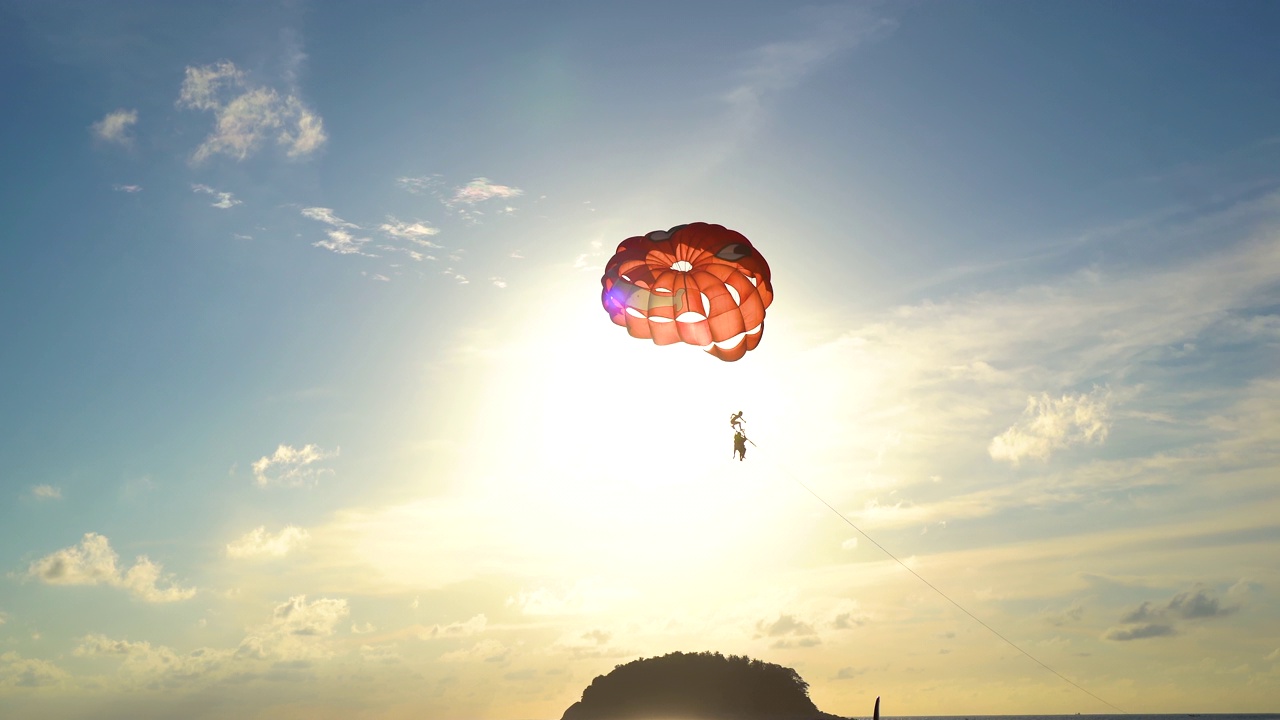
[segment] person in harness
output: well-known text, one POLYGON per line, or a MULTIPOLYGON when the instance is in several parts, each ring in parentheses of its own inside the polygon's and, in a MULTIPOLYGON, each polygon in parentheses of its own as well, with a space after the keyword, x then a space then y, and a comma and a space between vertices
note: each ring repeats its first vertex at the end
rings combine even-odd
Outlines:
POLYGON ((731 427, 736 431, 741 431, 744 421, 742 410, 738 412, 732 415, 730 419, 731 427))
POLYGON ((734 455, 741 461, 745 459, 747 437, 741 429, 735 431, 734 436, 734 455))

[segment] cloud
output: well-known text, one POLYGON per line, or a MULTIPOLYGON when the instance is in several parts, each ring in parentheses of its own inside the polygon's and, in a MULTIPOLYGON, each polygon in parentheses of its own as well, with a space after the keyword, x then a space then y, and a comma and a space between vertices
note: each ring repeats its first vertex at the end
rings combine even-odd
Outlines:
POLYGON ((347 601, 342 599, 322 598, 308 602, 305 595, 298 595, 276 606, 269 621, 250 630, 235 652, 237 658, 282 661, 317 659, 331 656, 333 652, 326 639, 335 633, 338 625, 350 615, 347 601))
POLYGON ((281 443, 272 455, 262 457, 252 464, 255 480, 260 487, 275 486, 299 487, 313 485, 321 475, 332 474, 332 469, 320 467, 315 464, 339 455, 339 449, 328 451, 310 443, 298 449, 281 443))
POLYGON ((404 177, 397 178, 396 183, 402 189, 413 194, 433 193, 444 184, 439 175, 430 175, 432 176, 404 177))
POLYGON ((517 197, 523 194, 523 190, 516 187, 500 185, 491 182, 486 178, 480 177, 472 180, 465 185, 455 188, 453 193, 446 203, 449 207, 470 206, 496 198, 508 198, 517 197))
POLYGON ((141 191, 142 187, 139 185, 113 184, 112 189, 118 192, 123 192, 131 194, 137 193, 141 191))
POLYGON ((1075 603, 1063 610, 1052 610, 1044 612, 1044 618, 1047 623, 1054 626, 1062 626, 1077 623, 1083 619, 1084 609, 1080 603, 1075 603))
POLYGON ((1122 615, 1119 621, 1127 627, 1112 627, 1103 634, 1105 639, 1123 641, 1172 635, 1177 633, 1175 623, 1179 620, 1199 620, 1230 615, 1240 610, 1238 605, 1223 605, 1212 589, 1202 584, 1197 584, 1187 590, 1176 593, 1167 603, 1157 604, 1146 600, 1122 615))
POLYGON ((91 129, 94 136, 103 141, 127 146, 132 143, 132 138, 128 135, 129 128, 136 124, 138 120, 138 111, 120 109, 108 114, 102 119, 92 124, 91 129))
POLYGON ((219 191, 206 185, 200 184, 192 184, 192 192, 214 195, 217 196, 217 200, 210 205, 219 209, 228 209, 237 205, 242 204, 242 201, 235 199, 232 193, 219 191))
POLYGON ((134 566, 123 572, 117 567, 118 555, 112 550, 106 537, 95 533, 86 533, 79 545, 57 551, 34 562, 29 566, 28 575, 50 585, 105 585, 126 589, 136 598, 153 603, 172 602, 189 599, 195 595, 196 589, 173 586, 171 580, 163 576, 161 567, 144 556, 137 556, 134 566), (171 586, 162 589, 158 585, 163 581, 171 586))
MULTIPOLYGON (((484 177, 475 178, 464 185, 454 187, 446 191, 446 183, 439 174, 414 177, 400 177, 395 181, 401 189, 414 194, 430 194, 438 200, 450 211, 471 222, 477 222, 483 212, 477 208, 490 200, 515 198, 525 194, 521 188, 494 183, 484 177)), ((509 205, 505 205, 497 211, 497 214, 513 215, 517 209, 509 205)))
POLYGON ((300 211, 304 217, 330 225, 332 229, 325 231, 328 239, 315 242, 313 246, 329 250, 340 255, 360 255, 368 257, 375 257, 363 251, 364 246, 371 240, 367 237, 356 237, 348 230, 357 230, 361 229, 359 225, 347 221, 337 216, 332 209, 321 207, 308 207, 300 211))
POLYGON ((31 489, 32 496, 41 500, 56 500, 62 498, 62 492, 59 488, 46 484, 34 486, 31 489))
POLYGON ((439 234, 440 230, 419 221, 408 223, 400 221, 388 215, 387 222, 380 225, 378 229, 387 236, 394 239, 408 241, 429 248, 438 248, 441 247, 426 238, 439 234))
POLYGON ((292 93, 282 94, 275 89, 251 83, 244 72, 227 60, 215 64, 198 67, 187 67, 177 103, 177 107, 212 112, 215 118, 215 128, 193 154, 192 161, 198 164, 217 154, 224 154, 239 160, 248 158, 267 140, 273 138, 278 145, 285 146, 288 157, 298 157, 314 153, 327 140, 322 119, 307 107, 292 93))
POLYGON ((420 639, 432 639, 446 637, 459 637, 475 635, 483 632, 487 625, 487 617, 483 614, 479 614, 465 621, 452 623, 445 625, 436 624, 429 627, 418 628, 417 635, 420 639))
POLYGON ((52 663, 43 660, 22 658, 16 651, 0 653, 0 688, 34 688, 60 685, 69 679, 69 675, 63 670, 52 663))
POLYGON ((1171 636, 1177 633, 1171 624, 1145 623, 1123 628, 1110 628, 1103 635, 1104 639, 1116 641, 1126 641, 1171 636))
POLYGON ((346 231, 339 228, 325 231, 329 239, 315 242, 313 246, 329 250, 342 255, 357 255, 372 256, 362 251, 363 246, 368 243, 370 238, 358 238, 346 231))
POLYGON ((1108 402, 1110 398, 1110 388, 1095 388, 1090 393, 1074 395, 1066 394, 1059 398, 1053 398, 1046 394, 1029 397, 1022 422, 1011 427, 991 440, 988 451, 992 459, 1017 465, 1023 458, 1048 459, 1052 452, 1075 444, 1103 442, 1107 436, 1110 424, 1108 402))
POLYGON ((360 229, 360 226, 346 221, 336 216, 331 208, 318 207, 303 208, 300 212, 304 217, 330 225, 337 228, 360 229))
POLYGON ((377 627, 368 622, 357 624, 353 624, 350 629, 353 634, 368 634, 376 631, 377 627))
POLYGON ((1238 606, 1223 606, 1209 588, 1201 585, 1186 591, 1180 592, 1171 599, 1167 607, 1169 612, 1183 619, 1192 619, 1218 617, 1232 614, 1239 610, 1238 606))
POLYGON ((497 663, 504 662, 509 656, 512 650, 497 640, 487 639, 478 642, 470 648, 458 650, 441 655, 439 659, 443 662, 478 662, 497 663))
POLYGON ((810 623, 804 622, 789 614, 780 614, 774 622, 757 621, 755 638, 778 638, 769 647, 780 649, 800 647, 813 647, 821 644, 821 640, 817 637, 815 628, 810 623))
POLYGON ((283 557, 295 550, 305 546, 309 538, 308 532, 290 524, 274 535, 267 533, 264 526, 259 527, 232 543, 227 544, 226 553, 230 558, 283 557))
POLYGON ((71 653, 77 657, 113 657, 121 660, 120 675, 138 684, 154 688, 154 681, 159 680, 171 687, 181 683, 195 681, 208 675, 230 659, 232 652, 201 647, 183 655, 168 647, 155 645, 145 641, 116 640, 102 634, 89 634, 82 637, 78 645, 71 653))
POLYGON ((775 637, 792 634, 797 634, 801 635, 814 634, 815 630, 812 625, 798 620, 792 615, 780 614, 778 619, 769 624, 762 620, 757 622, 756 628, 758 633, 757 637, 775 637))
POLYGON ((490 282, 495 286, 499 288, 504 289, 508 287, 508 283, 503 278, 496 276, 489 278, 490 282))

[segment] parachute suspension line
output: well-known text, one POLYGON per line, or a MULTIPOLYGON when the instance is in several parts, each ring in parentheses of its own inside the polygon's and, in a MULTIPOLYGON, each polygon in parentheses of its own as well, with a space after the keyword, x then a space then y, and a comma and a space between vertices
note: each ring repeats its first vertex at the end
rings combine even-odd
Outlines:
POLYGON ((901 566, 953 605, 1006 643, 1043 668, 1087 695, 1122 714, 1128 713, 1071 680, 1029 653, 997 631, 947 595, 904 563, 857 526, 842 513, 811 489, 802 481, 796 478, 796 482, 846 523, 901 566))

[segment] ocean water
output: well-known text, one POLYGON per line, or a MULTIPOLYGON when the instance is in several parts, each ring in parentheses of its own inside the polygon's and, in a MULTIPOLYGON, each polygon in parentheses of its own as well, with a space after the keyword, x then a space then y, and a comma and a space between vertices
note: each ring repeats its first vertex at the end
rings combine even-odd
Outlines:
POLYGON ((1280 720, 1280 712, 1275 713, 1245 714, 1085 714, 1063 715, 967 715, 945 716, 909 716, 881 715, 881 720, 1186 720, 1190 718, 1199 718, 1203 720, 1280 720))

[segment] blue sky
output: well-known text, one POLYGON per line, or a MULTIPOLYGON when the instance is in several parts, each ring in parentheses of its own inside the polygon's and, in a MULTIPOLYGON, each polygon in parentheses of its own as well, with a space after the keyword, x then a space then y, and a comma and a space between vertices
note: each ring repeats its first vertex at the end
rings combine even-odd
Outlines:
POLYGON ((1280 681, 1277 454, 1280 425, 1280 71, 1273 48, 1280 10, 1264 2, 602 3, 42 3, 0 1, 3 262, 0 434, 0 713, 32 717, 558 717, 593 677, 631 659, 679 650, 746 654, 799 669, 820 709, 857 716, 880 694, 901 714, 1107 712, 1107 706, 1041 670, 912 577, 793 482, 799 479, 976 616, 1100 698, 1131 712, 1271 711, 1280 681), (761 346, 736 363, 630 338, 600 308, 600 273, 619 240, 697 220, 743 232, 770 262, 776 295, 761 346), (757 449, 730 465, 726 415, 744 409, 757 449))

